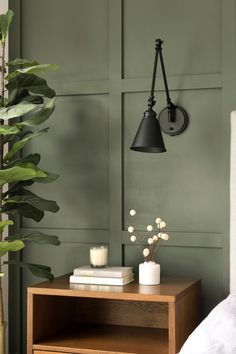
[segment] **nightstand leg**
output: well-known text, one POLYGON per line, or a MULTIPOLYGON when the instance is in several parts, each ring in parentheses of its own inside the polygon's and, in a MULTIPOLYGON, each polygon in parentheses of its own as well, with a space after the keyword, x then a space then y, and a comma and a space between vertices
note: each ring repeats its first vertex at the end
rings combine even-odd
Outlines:
POLYGON ((27 296, 27 354, 32 354, 33 352, 32 344, 33 342, 33 295, 28 293, 27 296))
POLYGON ((195 284, 192 288, 179 299, 175 302, 169 303, 169 354, 175 354, 179 352, 182 346, 188 337, 199 323, 200 313, 199 299, 200 287, 200 282, 195 284))

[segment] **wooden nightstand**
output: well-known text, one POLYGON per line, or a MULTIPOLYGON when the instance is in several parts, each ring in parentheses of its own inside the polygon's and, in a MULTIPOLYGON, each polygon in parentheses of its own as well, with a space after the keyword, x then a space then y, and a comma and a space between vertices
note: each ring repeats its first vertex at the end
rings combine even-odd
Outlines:
POLYGON ((67 353, 94 354, 176 354, 188 336, 198 324, 199 317, 200 280, 163 278, 161 285, 149 286, 140 285, 134 282, 124 286, 109 286, 69 284, 69 274, 55 279, 53 282, 45 282, 28 288, 27 354, 63 354, 67 353))

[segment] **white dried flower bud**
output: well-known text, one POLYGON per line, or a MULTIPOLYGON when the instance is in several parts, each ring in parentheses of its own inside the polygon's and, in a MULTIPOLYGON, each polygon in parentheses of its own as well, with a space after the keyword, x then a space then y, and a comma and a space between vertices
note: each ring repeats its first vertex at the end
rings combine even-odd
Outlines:
POLYGON ((136 236, 134 235, 133 234, 130 238, 131 242, 135 242, 136 240, 136 236))
POLYGON ((136 211, 133 209, 131 209, 130 212, 129 212, 131 216, 132 216, 136 215, 136 211))
POLYGON ((160 219, 162 218, 156 218, 155 222, 156 220, 156 224, 160 224, 162 220, 160 219))
POLYGON ((148 230, 146 231, 152 231, 153 230, 153 226, 152 225, 148 225, 146 229, 148 230))
POLYGON ((147 242, 148 240, 148 244, 153 244, 153 238, 148 238, 147 242))
POLYGON ((166 227, 166 222, 165 221, 161 221, 160 226, 161 229, 166 227))
POLYGON ((159 239, 160 238, 162 238, 162 233, 160 231, 158 234, 159 239))
POLYGON ((129 226, 128 228, 128 232, 131 233, 134 231, 134 227, 133 226, 129 226))
POLYGON ((149 249, 147 248, 146 247, 143 251, 144 258, 145 257, 147 257, 150 253, 149 249))
POLYGON ((169 235, 167 233, 163 233, 161 237, 163 240, 168 240, 169 239, 169 235))
POLYGON ((153 235, 153 240, 154 242, 158 240, 158 236, 157 235, 153 235))

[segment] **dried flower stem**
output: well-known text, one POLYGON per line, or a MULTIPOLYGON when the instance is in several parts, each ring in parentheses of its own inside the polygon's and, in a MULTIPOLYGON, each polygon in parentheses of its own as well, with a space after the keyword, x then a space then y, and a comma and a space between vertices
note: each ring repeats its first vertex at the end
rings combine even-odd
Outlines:
MULTIPOLYGON (((134 230, 134 226, 129 226, 128 229, 129 233, 132 233, 132 236, 130 238, 131 242, 135 242, 137 247, 141 252, 144 258, 145 263, 146 262, 150 262, 150 261, 154 262, 155 256, 156 253, 159 247, 159 246, 160 239, 166 240, 170 237, 165 233, 161 233, 162 229, 166 227, 166 223, 160 218, 156 218, 156 222, 158 234, 150 237, 148 237, 153 229, 152 225, 148 225, 147 228, 148 232, 145 232, 143 236, 139 239, 133 234, 134 230)), ((132 216, 136 215, 136 211, 134 209, 130 210, 130 215, 132 216)))

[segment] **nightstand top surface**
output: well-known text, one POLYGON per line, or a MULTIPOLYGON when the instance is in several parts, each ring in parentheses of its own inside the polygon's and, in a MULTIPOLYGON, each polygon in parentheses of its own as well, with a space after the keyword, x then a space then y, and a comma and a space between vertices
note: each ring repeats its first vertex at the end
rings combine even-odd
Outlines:
POLYGON ((195 287, 200 287, 200 280, 185 278, 179 278, 165 277, 161 278, 161 285, 141 285, 136 282, 135 281, 124 286, 93 285, 81 284, 69 284, 69 274, 55 278, 53 281, 47 281, 28 287, 28 293, 38 295, 64 296, 97 298, 121 300, 142 301, 174 302, 195 287))

